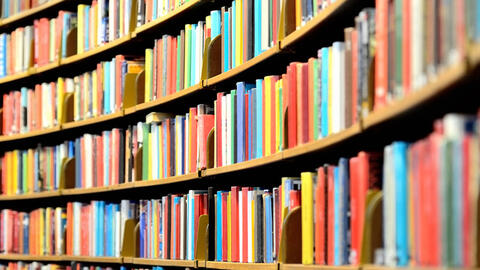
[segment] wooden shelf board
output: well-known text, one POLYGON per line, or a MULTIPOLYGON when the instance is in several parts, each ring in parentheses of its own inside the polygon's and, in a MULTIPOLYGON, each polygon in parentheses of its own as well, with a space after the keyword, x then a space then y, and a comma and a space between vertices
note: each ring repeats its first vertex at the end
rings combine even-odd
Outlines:
POLYGON ((35 69, 33 73, 37 74, 51 70, 58 68, 60 65, 60 60, 53 62, 43 66, 37 67, 35 69))
POLYGON ((203 89, 202 85, 202 81, 199 82, 199 83, 188 88, 178 91, 173 94, 158 98, 157 100, 139 104, 135 106, 134 105, 134 109, 130 109, 124 114, 131 114, 140 111, 152 108, 159 105, 164 104, 191 94, 195 92, 200 91, 203 89))
POLYGON ((193 260, 177 260, 161 259, 157 259, 137 258, 133 258, 133 264, 143 265, 164 266, 190 267, 195 268, 196 268, 197 264, 197 261, 193 260))
POLYGON ((125 182, 127 183, 118 184, 110 186, 110 189, 108 190, 114 191, 119 190, 130 189, 134 188, 135 183, 133 182, 125 182))
POLYGON ((111 187, 109 186, 102 186, 102 187, 82 188, 63 189, 61 192, 62 195, 71 195, 88 194, 105 192, 111 190, 111 187))
POLYGON ((204 0, 192 0, 176 8, 172 11, 166 14, 166 15, 156 19, 156 20, 149 22, 141 26, 136 28, 136 30, 131 34, 134 36, 139 35, 166 22, 180 15, 191 8, 193 8, 206 2, 208 2, 204 0))
POLYGON ((21 12, 8 17, 0 20, 0 27, 3 27, 7 25, 30 16, 35 15, 35 13, 38 13, 45 10, 55 7, 55 6, 64 2, 66 2, 69 0, 52 0, 48 2, 38 6, 21 12))
POLYGON ((471 44, 467 52, 467 56, 471 67, 474 68, 480 65, 480 43, 475 43, 477 44, 471 44))
POLYGON ((288 149, 283 151, 283 158, 290 158, 295 157, 311 152, 317 151, 341 142, 361 133, 361 128, 359 122, 350 127, 338 133, 330 135, 324 138, 311 142, 288 149))
POLYGON ((280 270, 358 270, 361 268, 358 266, 349 266, 351 265, 343 266, 322 265, 313 265, 293 264, 280 264, 279 267, 280 270))
POLYGON ((131 39, 130 34, 127 34, 127 35, 98 47, 94 48, 90 50, 80 54, 76 54, 69 57, 61 60, 61 65, 65 65, 74 63, 88 58, 101 53, 108 50, 123 44, 127 42, 131 39))
POLYGON ((99 263, 117 263, 121 264, 123 262, 122 257, 107 257, 85 256, 64 256, 65 260, 68 261, 86 262, 99 263))
POLYGON ((31 75, 31 73, 32 69, 29 69, 29 70, 22 72, 6 76, 2 78, 0 78, 0 84, 4 84, 10 82, 22 79, 27 77, 31 75))
POLYGON ((63 124, 62 125, 62 129, 69 129, 84 126, 90 125, 106 121, 123 117, 124 113, 122 109, 120 111, 112 113, 107 115, 103 115, 82 120, 70 122, 63 124))
POLYGON ((374 111, 363 120, 364 129, 366 129, 397 117, 403 113, 417 106, 418 106, 442 92, 448 90, 451 85, 465 77, 467 73, 467 65, 465 61, 461 61, 461 62, 440 72, 433 80, 420 89, 416 90, 405 97, 395 101, 381 108, 374 111))
MULTIPOLYGON (((280 41, 281 49, 285 48, 295 43, 301 38, 308 34, 315 28, 322 23, 346 3, 347 3, 353 0, 337 0, 318 13, 312 20, 308 21, 305 25, 294 31, 290 34, 280 41)), ((352 22, 353 24, 353 17, 352 22)))
POLYGON ((208 169, 202 171, 202 175, 203 177, 228 173, 256 167, 280 161, 283 156, 283 152, 279 152, 274 154, 260 158, 246 161, 225 166, 208 169))
POLYGON ((55 197, 60 196, 61 192, 60 190, 56 190, 54 191, 46 191, 33 193, 14 195, 0 195, 0 201, 23 200, 32 199, 55 197))
POLYGON ((196 173, 190 173, 188 174, 183 175, 168 177, 163 179, 149 180, 140 181, 136 181, 134 185, 136 188, 139 187, 146 187, 151 186, 162 185, 180 182, 192 180, 194 180, 198 178, 198 174, 196 173))
POLYGON ((225 269, 246 270, 256 270, 254 269, 263 270, 268 270, 266 269, 274 270, 278 269, 278 264, 276 263, 242 263, 228 262, 206 261, 206 268, 209 269, 225 269))
POLYGON ((36 255, 16 254, 0 254, 0 260, 22 261, 63 261, 63 256, 53 255, 36 255))
POLYGON ((0 136, 0 142, 12 141, 17 140, 33 137, 47 134, 59 131, 60 129, 60 125, 56 127, 38 130, 33 131, 21 134, 8 135, 4 135, 0 136))
POLYGON ((223 81, 225 81, 241 73, 262 62, 276 54, 280 53, 280 47, 278 42, 275 46, 269 49, 257 56, 238 66, 220 74, 206 80, 206 85, 209 87, 223 81))

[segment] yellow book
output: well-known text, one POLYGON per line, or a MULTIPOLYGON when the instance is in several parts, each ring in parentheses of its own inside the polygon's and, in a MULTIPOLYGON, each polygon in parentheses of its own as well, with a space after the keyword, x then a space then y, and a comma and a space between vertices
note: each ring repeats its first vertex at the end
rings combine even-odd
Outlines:
POLYGON ((280 149, 280 145, 281 141, 280 142, 281 137, 280 132, 282 123, 281 122, 281 105, 280 107, 281 89, 282 79, 281 79, 276 82, 275 87, 275 128, 276 126, 275 133, 275 150, 277 153, 280 149))
POLYGON ((11 156, 12 156, 12 152, 6 152, 5 155, 7 171, 6 191, 6 192, 8 195, 12 195, 13 178, 13 174, 10 172, 13 172, 13 164, 11 156))
POLYGON ((314 191, 313 184, 315 176, 315 173, 309 172, 301 172, 301 200, 302 234, 302 264, 313 264, 314 253, 313 244, 314 235, 313 218, 313 193, 314 191))
POLYGON ((211 29, 211 17, 209 14, 206 18, 206 29, 211 29))
POLYGON ((88 85, 90 75, 87 71, 83 77, 84 82, 83 82, 86 91, 83 91, 83 108, 84 116, 83 114, 84 119, 88 117, 90 117, 89 104, 90 95, 87 87, 85 87, 85 86, 89 86, 88 85))
POLYGON ((97 98, 98 94, 97 83, 98 78, 97 77, 97 73, 98 72, 94 71, 92 73, 92 110, 93 116, 97 116, 99 115, 99 111, 97 98))
POLYGON ((19 150, 14 150, 13 153, 13 174, 13 181, 12 190, 12 194, 17 194, 18 184, 18 164, 19 150))
POLYGON ((302 23, 302 19, 301 0, 295 0, 295 22, 297 30, 301 25, 302 23))
POLYGON ((281 224, 282 224, 284 219, 286 215, 285 209, 286 207, 288 212, 288 206, 289 205, 285 204, 285 194, 284 190, 285 186, 285 181, 289 178, 285 177, 282 177, 281 180, 281 187, 282 189, 280 201, 280 206, 281 224))
POLYGON ((242 41, 243 33, 242 6, 242 2, 241 0, 237 0, 236 3, 235 12, 236 10, 235 19, 236 17, 235 24, 235 36, 236 34, 235 41, 235 48, 236 46, 235 55, 235 60, 236 66, 242 64, 243 57, 243 43, 242 41))
POLYGON ((85 17, 85 6, 87 5, 81 4, 77 6, 77 54, 83 53, 84 51, 84 37, 86 33, 84 33, 85 17))
POLYGON ((28 190, 29 192, 33 192, 34 190, 34 175, 33 171, 34 165, 34 150, 32 149, 28 149, 27 155, 28 163, 28 168, 27 172, 28 176, 27 180, 28 184, 28 190))
POLYGON ((232 225, 231 218, 231 191, 230 191, 227 198, 227 232, 228 238, 227 236, 228 243, 227 241, 228 253, 228 261, 231 261, 232 249, 232 240, 231 231, 232 233, 231 226, 232 225))
POLYGON ((332 114, 332 101, 333 103, 332 96, 332 47, 329 47, 328 54, 329 54, 328 59, 328 103, 327 107, 328 113, 328 135, 332 134, 332 123, 333 119, 332 114))
POLYGON ((267 76, 264 78, 265 86, 264 93, 265 115, 265 124, 264 128, 265 144, 265 156, 267 156, 271 154, 271 129, 272 125, 271 120, 272 119, 271 112, 271 105, 272 107, 271 100, 271 76, 267 76))
POLYGON ((94 16, 93 20, 94 24, 93 29, 93 46, 96 47, 98 46, 98 30, 99 26, 98 17, 98 1, 97 3, 94 7, 94 16))
POLYGON ((57 81, 57 124, 60 124, 62 119, 63 111, 63 104, 65 89, 64 83, 64 79, 60 77, 59 77, 57 81))
POLYGON ((150 92, 151 94, 152 88, 152 75, 153 77, 152 71, 153 73, 152 66, 153 50, 151 49, 146 49, 145 52, 145 98, 145 102, 151 101, 150 92))
POLYGON ((74 120, 79 120, 79 102, 76 101, 80 100, 80 93, 79 88, 78 90, 80 84, 79 79, 79 77, 78 76, 73 78, 75 87, 73 94, 74 92, 74 101, 75 101, 73 106, 74 114, 74 120))
POLYGON ((124 0, 119 0, 119 15, 120 13, 119 20, 119 29, 120 37, 124 35, 124 18, 125 16, 124 11, 125 13, 124 6, 124 0))

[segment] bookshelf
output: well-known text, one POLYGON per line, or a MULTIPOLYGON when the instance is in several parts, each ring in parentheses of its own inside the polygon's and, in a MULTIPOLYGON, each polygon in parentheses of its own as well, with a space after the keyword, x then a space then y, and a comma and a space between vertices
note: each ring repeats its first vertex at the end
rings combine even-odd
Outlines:
MULTIPOLYGON (((9 202, 46 199, 78 198, 81 194, 100 198, 104 195, 120 191, 137 192, 148 187, 161 187, 167 190, 174 184, 186 184, 192 182, 206 186, 202 180, 217 179, 228 179, 228 176, 239 172, 248 174, 256 169, 271 166, 281 166, 300 158, 315 154, 341 151, 349 144, 356 143, 359 151, 362 146, 371 142, 373 138, 368 138, 372 130, 386 124, 394 124, 399 118, 405 118, 405 114, 426 104, 431 104, 433 99, 447 92, 451 94, 459 84, 464 83, 477 73, 480 62, 480 45, 468 46, 466 57, 457 64, 441 71, 424 86, 409 95, 373 112, 353 125, 339 132, 318 140, 296 146, 268 156, 220 167, 202 169, 196 172, 159 179, 131 182, 110 186, 87 188, 64 189, 17 195, 0 195, 0 200, 5 206, 9 202)), ((241 78, 250 77, 248 73, 262 65, 267 65, 273 59, 280 59, 286 55, 291 55, 316 34, 331 25, 332 20, 342 18, 345 13, 354 13, 366 4, 359 0, 337 0, 304 25, 276 43, 270 49, 234 68, 209 78, 204 78, 197 84, 156 100, 135 105, 110 114, 74 122, 68 122, 52 128, 8 136, 0 136, 0 145, 22 140, 42 138, 58 135, 65 131, 76 132, 88 127, 96 127, 108 122, 141 116, 165 105, 180 104, 189 98, 204 96, 212 96, 226 85, 232 85, 241 78)), ((146 266, 186 267, 193 268, 222 269, 321 270, 386 270, 394 268, 371 265, 351 266, 310 265, 275 263, 239 263, 198 260, 172 260, 139 258, 126 256, 114 257, 68 256, 34 256, 15 254, 0 254, 0 261, 83 262, 104 264, 146 266)), ((211 6, 212 1, 200 0, 192 0, 169 14, 139 27, 128 35, 86 52, 68 57, 38 68, 31 68, 25 72, 0 79, 0 85, 6 85, 14 82, 20 84, 26 78, 40 79, 44 73, 52 73, 66 67, 71 67, 95 59, 102 59, 113 51, 126 46, 134 46, 141 43, 149 33, 176 21, 180 16, 211 6)), ((55 10, 67 0, 53 0, 43 5, 0 21, 0 29, 21 20, 36 16, 37 13, 51 9, 55 10)), ((416 115, 408 115, 409 120, 413 120, 416 115)), ((412 267, 397 269, 408 269, 412 267)))
POLYGON ((34 8, 29 9, 13 15, 7 18, 0 19, 0 28, 4 28, 4 27, 18 22, 19 21, 24 20, 38 16, 39 13, 44 12, 50 10, 58 10, 60 5, 62 5, 69 2, 73 2, 70 0, 52 0, 45 3, 34 8))

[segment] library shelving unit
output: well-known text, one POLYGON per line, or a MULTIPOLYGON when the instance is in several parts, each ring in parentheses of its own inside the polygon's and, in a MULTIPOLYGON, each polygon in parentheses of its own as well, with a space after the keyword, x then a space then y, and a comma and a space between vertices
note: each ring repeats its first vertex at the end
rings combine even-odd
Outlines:
MULTIPOLYGON (((480 46, 468 46, 466 57, 457 64, 442 71, 421 89, 372 113, 345 130, 322 139, 302 145, 260 158, 222 167, 203 169, 197 172, 183 175, 145 181, 137 181, 111 186, 79 189, 63 188, 59 190, 17 195, 0 195, 1 208, 14 208, 16 203, 28 204, 46 200, 52 203, 82 196, 93 198, 101 198, 136 193, 139 197, 148 187, 164 192, 174 187, 176 191, 188 191, 184 184, 192 184, 205 188, 220 181, 230 179, 232 175, 239 174, 243 176, 256 175, 259 171, 282 167, 285 172, 299 172, 290 166, 314 157, 329 160, 329 155, 338 156, 345 153, 357 152, 371 144, 380 144, 396 139, 397 130, 405 129, 411 121, 421 114, 426 117, 423 123, 431 123, 432 119, 448 111, 443 102, 454 97, 464 101, 469 100, 465 96, 474 93, 465 85, 471 85, 477 75, 480 64, 480 46), (426 113, 425 106, 430 110, 426 113)), ((226 72, 210 77, 205 77, 196 85, 150 102, 140 103, 135 102, 115 113, 79 121, 64 122, 55 127, 14 135, 0 135, 0 149, 5 149, 11 144, 19 144, 26 140, 39 142, 46 139, 50 136, 80 134, 85 128, 100 129, 110 122, 144 116, 148 113, 177 104, 192 103, 195 98, 200 97, 213 99, 215 92, 242 79, 254 80, 260 74, 268 74, 270 64, 280 62, 285 58, 295 60, 295 51, 303 47, 319 47, 311 42, 313 35, 323 35, 327 42, 335 41, 335 37, 327 34, 335 31, 342 33, 344 27, 352 24, 354 15, 363 8, 372 5, 372 1, 354 0, 337 0, 300 28, 289 34, 265 52, 226 72)), ((32 68, 25 72, 0 78, 0 89, 4 89, 13 84, 21 84, 23 80, 27 80, 40 82, 44 75, 57 72, 65 68, 74 69, 74 66, 89 62, 106 60, 121 49, 140 45, 153 32, 163 31, 166 27, 187 21, 189 16, 194 13, 207 11, 222 4, 215 0, 191 0, 165 16, 139 27, 126 36, 81 54, 76 54, 42 67, 32 68)), ((349 266, 309 265, 282 263, 240 263, 209 261, 204 259, 186 260, 170 260, 138 258, 131 256, 108 257, 64 256, 34 256, 18 254, 0 254, 0 261, 82 262, 119 265, 181 267, 218 269, 323 270, 385 270, 390 268, 371 265, 349 266)), ((0 30, 24 22, 47 12, 56 12, 67 3, 72 4, 73 0, 52 0, 44 4, 0 21, 0 30)))

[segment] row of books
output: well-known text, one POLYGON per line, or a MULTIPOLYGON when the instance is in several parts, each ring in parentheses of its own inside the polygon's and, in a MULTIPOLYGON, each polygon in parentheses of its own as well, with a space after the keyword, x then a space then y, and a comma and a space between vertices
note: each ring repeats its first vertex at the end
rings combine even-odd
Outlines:
POLYGON ((26 71, 31 67, 40 67, 58 60, 61 57, 66 57, 66 40, 68 32, 76 26, 76 15, 70 12, 61 10, 56 18, 42 18, 34 20, 33 25, 18 28, 9 33, 4 33, 0 34, 0 78, 17 73, 26 71))
POLYGON ((170 12, 175 10, 175 8, 179 7, 184 4, 192 0, 138 0, 136 9, 137 13, 136 28, 167 15, 170 12))
POLYGON ((3 122, 2 131, 2 135, 10 135, 17 134, 54 127, 59 125, 63 111, 63 100, 66 93, 73 91, 73 80, 60 78, 55 82, 38 84, 32 89, 28 89, 24 86, 18 91, 11 91, 3 95, 3 111, 2 118, 3 122))
POLYGON ((65 211, 60 207, 53 208, 48 207, 34 210, 29 213, 6 209, 3 209, 0 214, 0 228, 1 232, 0 251, 3 253, 12 253, 36 255, 63 255, 64 243, 65 239, 64 232, 66 221, 65 211))
POLYGON ((4 0, 1 4, 1 18, 7 18, 19 13, 39 6, 48 2, 50 0, 4 0))
POLYGON ((58 264, 38 262, 31 262, 15 261, 13 262, 9 262, 0 264, 0 269, 3 270, 54 270, 65 269, 65 267, 58 264))
POLYGON ((132 13, 134 1, 128 0, 107 1, 105 0, 93 0, 90 5, 80 4, 77 9, 78 22, 77 39, 77 54, 79 54, 90 50, 129 34, 130 32, 134 30, 130 21, 132 19, 132 13))
POLYGON ((123 106, 123 99, 125 91, 125 78, 127 74, 137 74, 143 70, 144 62, 142 58, 118 55, 110 61, 105 61, 97 64, 97 68, 91 72, 87 72, 72 78, 60 78, 55 82, 37 84, 33 90, 23 87, 18 91, 11 91, 3 95, 3 126, 2 135, 9 135, 28 132, 58 126, 61 122, 63 111, 71 108, 64 108, 64 98, 67 93, 74 93, 73 117, 75 121, 112 113, 119 111, 123 106))
POLYGON ((375 28, 376 50, 375 75, 375 107, 381 107, 393 100, 398 99, 434 80, 439 72, 463 59, 465 55, 468 42, 478 40, 477 23, 479 17, 477 5, 477 1, 460 1, 435 3, 410 0, 398 0, 387 2, 378 0, 376 4, 376 24, 375 28))
POLYGON ((1 182, 2 194, 7 195, 24 194, 36 192, 58 190, 60 187, 60 180, 62 171, 62 165, 65 158, 73 157, 75 155, 73 142, 66 142, 56 146, 37 147, 25 150, 17 150, 5 152, 1 160, 1 166, 2 170, 1 175, 2 180, 1 182))

